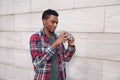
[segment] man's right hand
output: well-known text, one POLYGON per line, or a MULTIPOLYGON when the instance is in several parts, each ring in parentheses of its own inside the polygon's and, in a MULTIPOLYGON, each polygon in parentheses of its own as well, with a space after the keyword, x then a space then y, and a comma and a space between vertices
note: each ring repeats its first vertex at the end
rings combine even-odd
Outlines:
POLYGON ((51 47, 54 49, 56 47, 62 43, 67 41, 67 34, 63 34, 63 32, 56 40, 52 45, 51 47))

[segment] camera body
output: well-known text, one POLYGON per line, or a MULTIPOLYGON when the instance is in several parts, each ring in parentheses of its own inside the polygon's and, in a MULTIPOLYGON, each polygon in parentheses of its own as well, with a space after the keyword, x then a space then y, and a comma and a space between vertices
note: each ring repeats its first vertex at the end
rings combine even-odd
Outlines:
POLYGON ((69 42, 70 41, 72 40, 72 35, 70 34, 69 33, 67 37, 69 42))
MULTIPOLYGON (((68 41, 71 41, 73 39, 71 34, 69 32, 67 36, 68 41)), ((65 33, 64 31, 63 35, 67 34, 65 33)))

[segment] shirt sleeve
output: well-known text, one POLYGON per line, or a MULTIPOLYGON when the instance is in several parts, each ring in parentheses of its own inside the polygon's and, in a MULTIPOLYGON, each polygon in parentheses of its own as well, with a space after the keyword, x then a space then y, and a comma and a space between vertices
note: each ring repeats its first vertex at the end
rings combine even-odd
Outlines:
POLYGON ((65 56, 64 54, 65 58, 65 62, 69 62, 74 54, 76 50, 75 46, 68 46, 68 48, 65 52, 65 56))
POLYGON ((54 52, 51 47, 52 46, 43 46, 42 43, 40 36, 37 34, 33 34, 30 39, 30 50, 32 58, 32 62, 34 66, 39 67, 43 66, 52 56, 54 53, 54 52))

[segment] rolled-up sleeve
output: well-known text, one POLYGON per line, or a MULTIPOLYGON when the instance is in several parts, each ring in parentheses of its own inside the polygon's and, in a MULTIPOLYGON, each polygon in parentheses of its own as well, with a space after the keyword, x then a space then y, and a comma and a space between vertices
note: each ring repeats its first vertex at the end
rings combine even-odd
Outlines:
POLYGON ((51 58, 54 53, 54 52, 51 47, 52 46, 43 46, 42 43, 40 36, 37 34, 33 34, 30 39, 30 50, 32 58, 32 62, 34 66, 38 67, 42 66, 51 58))
POLYGON ((76 50, 75 46, 70 47, 72 46, 68 46, 68 48, 65 52, 65 56, 64 54, 65 58, 65 61, 68 62, 70 61, 76 50))

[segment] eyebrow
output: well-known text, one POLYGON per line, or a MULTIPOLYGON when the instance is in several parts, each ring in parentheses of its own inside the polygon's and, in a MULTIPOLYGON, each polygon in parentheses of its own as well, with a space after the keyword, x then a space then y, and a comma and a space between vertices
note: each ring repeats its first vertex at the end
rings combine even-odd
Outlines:
POLYGON ((53 21, 58 23, 58 21, 52 20, 50 21, 53 21))

